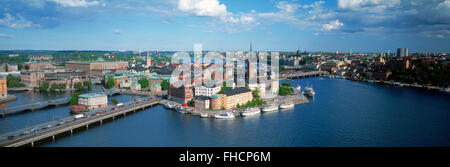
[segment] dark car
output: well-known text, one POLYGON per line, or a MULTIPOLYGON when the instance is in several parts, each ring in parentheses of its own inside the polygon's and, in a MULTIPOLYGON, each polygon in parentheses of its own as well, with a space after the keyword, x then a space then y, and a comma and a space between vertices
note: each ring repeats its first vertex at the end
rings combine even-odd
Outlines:
POLYGON ((15 138, 15 136, 8 136, 8 140, 11 140, 15 138))

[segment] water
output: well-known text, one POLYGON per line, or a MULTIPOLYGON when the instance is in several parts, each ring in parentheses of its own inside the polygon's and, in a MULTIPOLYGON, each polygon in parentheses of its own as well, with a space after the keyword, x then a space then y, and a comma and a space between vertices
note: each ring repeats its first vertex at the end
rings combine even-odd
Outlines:
MULTIPOLYGON (((316 92, 316 97, 309 103, 301 105, 296 105, 294 109, 281 112, 268 113, 252 117, 240 117, 229 120, 207 119, 175 112, 168 111, 161 106, 157 106, 89 129, 45 145, 50 147, 59 146, 450 146, 450 95, 438 92, 407 88, 392 87, 360 82, 356 82, 340 79, 327 79, 309 78, 289 82, 296 86, 300 84, 303 88, 307 85, 312 85, 316 92)), ((26 115, 41 114, 45 117, 49 117, 53 111, 48 110, 20 115, 24 117, 26 115)), ((0 130, 7 124, 3 121, 15 118, 8 117, 0 120, 0 130)), ((26 116, 27 119, 37 119, 41 117, 26 116)), ((18 121, 24 122, 26 118, 17 118, 18 121)), ((123 96, 129 98, 133 97, 123 96)))

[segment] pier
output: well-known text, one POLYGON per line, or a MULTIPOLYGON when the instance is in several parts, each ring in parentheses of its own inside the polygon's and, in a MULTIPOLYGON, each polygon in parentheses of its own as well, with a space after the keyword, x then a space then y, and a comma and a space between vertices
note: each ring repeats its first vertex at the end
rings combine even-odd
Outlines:
POLYGON ((54 141, 57 135, 68 134, 72 135, 74 131, 78 130, 82 128, 88 129, 91 124, 98 123, 102 124, 104 120, 111 119, 115 119, 120 116, 125 116, 127 113, 134 112, 156 105, 160 103, 161 99, 157 98, 149 99, 145 98, 138 102, 132 101, 124 103, 123 108, 118 109, 117 106, 111 106, 100 108, 84 114, 85 116, 84 118, 76 119, 72 117, 68 117, 60 120, 42 124, 1 135, 0 138, 0 147, 8 147, 31 146, 35 146, 35 143, 46 139, 54 141))

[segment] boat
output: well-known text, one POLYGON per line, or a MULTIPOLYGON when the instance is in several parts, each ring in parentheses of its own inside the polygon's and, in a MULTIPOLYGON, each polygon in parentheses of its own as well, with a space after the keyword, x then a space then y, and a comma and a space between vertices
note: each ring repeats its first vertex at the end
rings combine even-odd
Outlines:
POLYGON ((174 107, 169 103, 168 103, 163 106, 167 109, 172 109, 174 107))
POLYGON ((261 109, 257 107, 252 107, 254 108, 248 108, 244 110, 241 114, 241 115, 246 117, 249 116, 255 115, 260 113, 261 111, 261 109))
POLYGON ((262 109, 263 112, 267 112, 276 111, 278 110, 278 105, 272 104, 273 105, 264 106, 262 109))
POLYGON ((444 88, 440 89, 440 91, 446 93, 450 93, 450 88, 444 88))
POLYGON ((315 92, 312 87, 305 87, 304 94, 305 94, 311 97, 314 97, 315 93, 315 92))
POLYGON ((229 113, 223 113, 221 114, 216 115, 213 117, 220 119, 225 119, 234 118, 235 116, 233 114, 229 113))
POLYGON ((209 114, 205 113, 203 113, 199 115, 203 118, 207 118, 210 117, 209 114))
POLYGON ((286 103, 284 103, 279 106, 281 110, 282 109, 293 108, 294 107, 294 103, 288 102, 286 103))
POLYGON ((175 111, 182 113, 187 113, 182 109, 184 108, 180 106, 174 109, 177 110, 175 111))

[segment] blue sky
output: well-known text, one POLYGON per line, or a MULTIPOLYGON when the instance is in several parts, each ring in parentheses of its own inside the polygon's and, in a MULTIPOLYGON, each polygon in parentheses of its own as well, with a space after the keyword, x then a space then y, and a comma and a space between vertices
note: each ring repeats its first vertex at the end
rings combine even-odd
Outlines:
POLYGON ((310 51, 333 51, 348 52, 351 48, 357 52, 392 52, 399 47, 407 47, 412 52, 450 52, 450 0, 287 0, 283 1, 267 0, 101 0, 3 0, 0 9, 0 50, 21 49, 87 50, 193 50, 193 44, 202 42, 204 50, 218 50, 222 51, 239 50, 247 50, 251 41, 255 51, 294 51, 298 49, 310 51))

